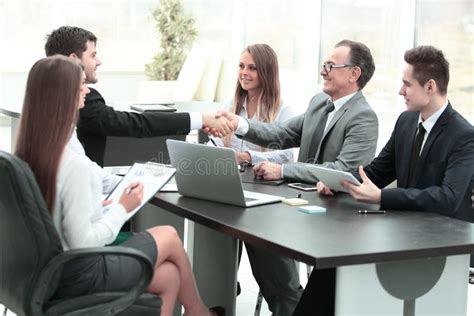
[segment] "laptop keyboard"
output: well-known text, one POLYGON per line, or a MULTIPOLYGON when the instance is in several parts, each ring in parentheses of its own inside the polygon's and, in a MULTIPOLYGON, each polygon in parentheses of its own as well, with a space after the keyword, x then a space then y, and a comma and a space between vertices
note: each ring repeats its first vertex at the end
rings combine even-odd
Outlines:
POLYGON ((256 198, 246 197, 245 198, 245 202, 249 202, 257 200, 256 198))

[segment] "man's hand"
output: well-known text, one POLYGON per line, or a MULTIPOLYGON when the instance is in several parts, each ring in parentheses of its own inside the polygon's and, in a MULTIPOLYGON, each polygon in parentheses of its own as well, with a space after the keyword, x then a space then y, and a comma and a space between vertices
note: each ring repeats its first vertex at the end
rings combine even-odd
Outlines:
POLYGON ((321 181, 319 181, 316 186, 318 192, 322 195, 329 196, 333 196, 334 194, 334 192, 321 181))
POLYGON ((234 128, 232 123, 224 116, 217 116, 213 113, 202 113, 203 128, 205 132, 209 133, 215 137, 222 137, 227 135, 233 132, 235 128, 234 128))
POLYGON ((254 174, 257 179, 272 180, 277 180, 281 179, 281 165, 273 163, 266 161, 264 161, 254 166, 253 170, 254 174))
POLYGON ((216 118, 223 117, 227 118, 232 124, 234 132, 237 129, 239 121, 239 116, 230 112, 222 110, 223 111, 218 111, 214 114, 216 118))
POLYGON ((237 161, 238 164, 241 164, 245 162, 250 162, 251 164, 251 157, 249 152, 245 151, 246 152, 235 152, 235 154, 237 161))
POLYGON ((342 181, 342 185, 346 188, 351 196, 355 199, 359 201, 376 204, 380 203, 381 199, 381 191, 367 176, 364 171, 362 166, 359 166, 359 173, 362 180, 362 185, 358 186, 348 181, 342 181))

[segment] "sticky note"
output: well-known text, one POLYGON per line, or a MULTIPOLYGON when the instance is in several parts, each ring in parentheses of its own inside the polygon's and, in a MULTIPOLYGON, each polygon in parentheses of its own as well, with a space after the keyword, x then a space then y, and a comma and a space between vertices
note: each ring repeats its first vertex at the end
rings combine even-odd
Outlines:
POLYGON ((308 201, 300 198, 289 198, 287 199, 283 199, 282 202, 289 205, 293 206, 304 205, 309 203, 308 201))
POLYGON ((306 206, 301 206, 297 209, 300 211, 309 214, 313 214, 322 213, 326 212, 326 208, 320 206, 314 205, 304 205, 306 206))

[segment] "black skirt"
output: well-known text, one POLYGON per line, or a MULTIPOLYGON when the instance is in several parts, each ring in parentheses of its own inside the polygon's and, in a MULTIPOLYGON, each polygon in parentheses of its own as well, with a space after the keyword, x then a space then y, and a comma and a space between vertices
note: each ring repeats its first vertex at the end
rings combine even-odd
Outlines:
MULTIPOLYGON (((114 291, 127 291, 137 283, 141 272, 141 267, 139 262, 133 258, 121 255, 96 255, 85 258, 79 258, 71 261, 65 264, 54 299, 58 299, 78 296, 101 292, 114 291)), ((150 260, 155 265, 157 256, 157 249, 156 244, 152 236, 147 232, 141 232, 135 234, 120 245, 142 251, 150 260)))

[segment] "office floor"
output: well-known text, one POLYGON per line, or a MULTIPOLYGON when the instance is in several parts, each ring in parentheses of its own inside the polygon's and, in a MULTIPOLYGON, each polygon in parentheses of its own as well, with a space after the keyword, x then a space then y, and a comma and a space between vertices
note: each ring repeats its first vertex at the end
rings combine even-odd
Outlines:
MULTIPOLYGON (((250 316, 254 315, 255 306, 258 292, 258 287, 252 275, 246 252, 244 250, 238 276, 242 289, 242 293, 237 298, 237 316, 250 316)), ((10 152, 10 129, 9 120, 0 114, 0 150, 10 152)), ((468 294, 468 298, 467 315, 474 315, 474 285, 469 285, 468 294)), ((266 303, 263 303, 260 315, 263 316, 267 316, 271 315, 267 307, 266 303)), ((304 267, 301 271, 301 283, 304 285, 307 281, 304 275, 304 267)), ((15 314, 11 312, 7 312, 7 316, 14 316, 15 314)), ((0 313, 3 313, 3 305, 0 304, 0 313)), ((467 275, 466 277, 466 283, 467 281, 467 275)))

